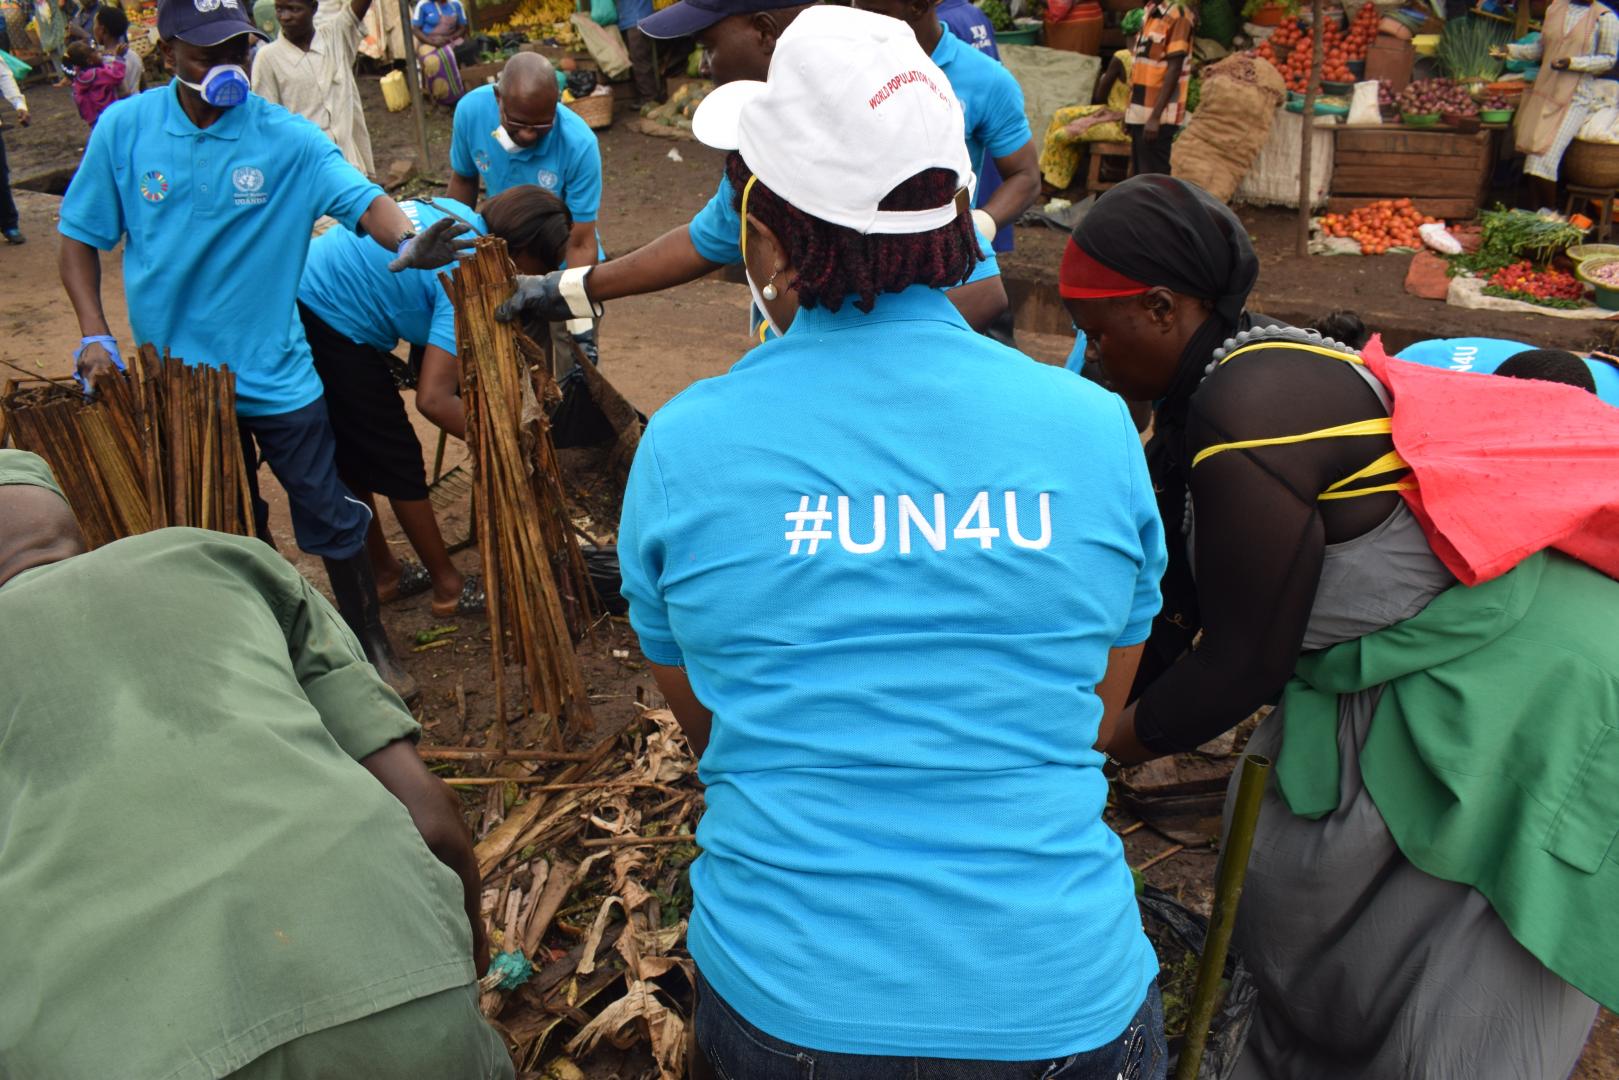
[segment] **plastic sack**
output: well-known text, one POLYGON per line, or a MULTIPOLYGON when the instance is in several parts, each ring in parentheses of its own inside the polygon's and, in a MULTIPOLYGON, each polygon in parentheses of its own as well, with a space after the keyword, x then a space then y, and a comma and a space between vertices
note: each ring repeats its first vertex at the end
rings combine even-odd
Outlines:
POLYGON ((1364 125, 1381 124, 1382 120, 1379 105, 1379 83, 1375 80, 1356 82, 1353 88, 1347 121, 1351 125, 1364 125))
POLYGON ((1418 232, 1427 247, 1443 255, 1460 255, 1463 249, 1460 243, 1442 223, 1430 223, 1419 226, 1418 232))
MULTIPOLYGON (((1229 982, 1225 997, 1214 1014, 1196 1080, 1223 1080, 1232 1075, 1247 1038, 1258 994, 1249 971, 1234 950, 1228 952, 1222 977, 1229 982)), ((1186 908, 1168 894, 1150 885, 1145 885, 1137 898, 1144 923, 1164 926, 1193 953, 1201 955, 1208 931, 1207 920, 1186 908)), ((1175 1039, 1170 1042, 1169 1075, 1174 1075, 1183 1039, 1175 1039)))
POLYGON ((1608 105, 1591 113, 1582 126, 1576 138, 1583 141, 1610 144, 1619 143, 1619 105, 1608 105))
POLYGON ((619 80, 628 76, 631 66, 624 41, 616 25, 603 26, 582 13, 575 13, 571 18, 571 23, 600 71, 610 80, 619 80))

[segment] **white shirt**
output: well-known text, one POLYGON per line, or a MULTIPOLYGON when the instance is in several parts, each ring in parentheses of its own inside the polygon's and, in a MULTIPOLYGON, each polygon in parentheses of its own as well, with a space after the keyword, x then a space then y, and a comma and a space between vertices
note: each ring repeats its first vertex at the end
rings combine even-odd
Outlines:
POLYGON ((0 61, 0 96, 19 112, 25 111, 27 107, 26 99, 21 93, 10 67, 4 63, 0 61))
POLYGON ((116 57, 126 64, 126 70, 123 87, 126 96, 133 95, 141 92, 141 86, 144 64, 141 58, 132 47, 125 47, 116 57))
POLYGON ((252 62, 252 90, 259 95, 313 121, 337 144, 348 161, 367 175, 375 174, 371 145, 353 69, 363 31, 347 0, 327 0, 317 16, 314 35, 306 51, 293 44, 283 36, 259 48, 252 62))

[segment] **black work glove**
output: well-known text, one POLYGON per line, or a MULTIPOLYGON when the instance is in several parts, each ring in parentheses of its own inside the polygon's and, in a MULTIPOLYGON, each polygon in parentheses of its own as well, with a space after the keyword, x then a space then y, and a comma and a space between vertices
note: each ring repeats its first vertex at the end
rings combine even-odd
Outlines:
POLYGON ((400 272, 407 269, 431 270, 448 265, 470 253, 476 242, 476 236, 463 236, 471 231, 471 225, 446 216, 438 220, 421 233, 404 242, 388 267, 391 272, 400 272))
POLYGON ((506 323, 526 317, 552 322, 588 318, 601 315, 601 307, 590 300, 586 287, 586 279, 592 267, 556 271, 538 276, 518 275, 513 295, 496 310, 496 318, 506 323))

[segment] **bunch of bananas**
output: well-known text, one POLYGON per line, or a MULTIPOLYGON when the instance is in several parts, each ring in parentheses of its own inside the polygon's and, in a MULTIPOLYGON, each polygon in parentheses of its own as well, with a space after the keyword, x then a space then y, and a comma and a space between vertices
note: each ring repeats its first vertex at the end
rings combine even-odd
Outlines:
POLYGON ((506 21, 488 31, 496 34, 511 31, 521 32, 530 37, 542 37, 553 38, 564 46, 577 42, 577 35, 571 25, 570 19, 574 9, 573 0, 524 0, 506 21))

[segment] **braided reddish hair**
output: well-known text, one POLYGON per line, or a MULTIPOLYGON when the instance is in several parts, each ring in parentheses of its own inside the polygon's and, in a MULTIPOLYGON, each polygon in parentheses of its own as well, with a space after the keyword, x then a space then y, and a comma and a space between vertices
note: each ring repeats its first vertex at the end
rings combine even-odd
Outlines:
MULTIPOLYGON (((798 274, 789 285, 796 290, 800 306, 838 311, 845 298, 854 296, 856 309, 870 313, 879 293, 898 292, 914 284, 948 288, 963 283, 983 256, 969 214, 962 212, 954 222, 932 231, 910 234, 865 234, 821 220, 792 206, 759 181, 749 196, 749 212, 770 228, 787 248, 787 258, 798 274)), ((956 176, 947 169, 929 169, 901 183, 878 204, 881 210, 922 210, 940 206, 956 196, 956 176)), ((733 205, 740 209, 741 195, 753 175, 737 152, 729 154, 725 168, 733 190, 733 205)))

